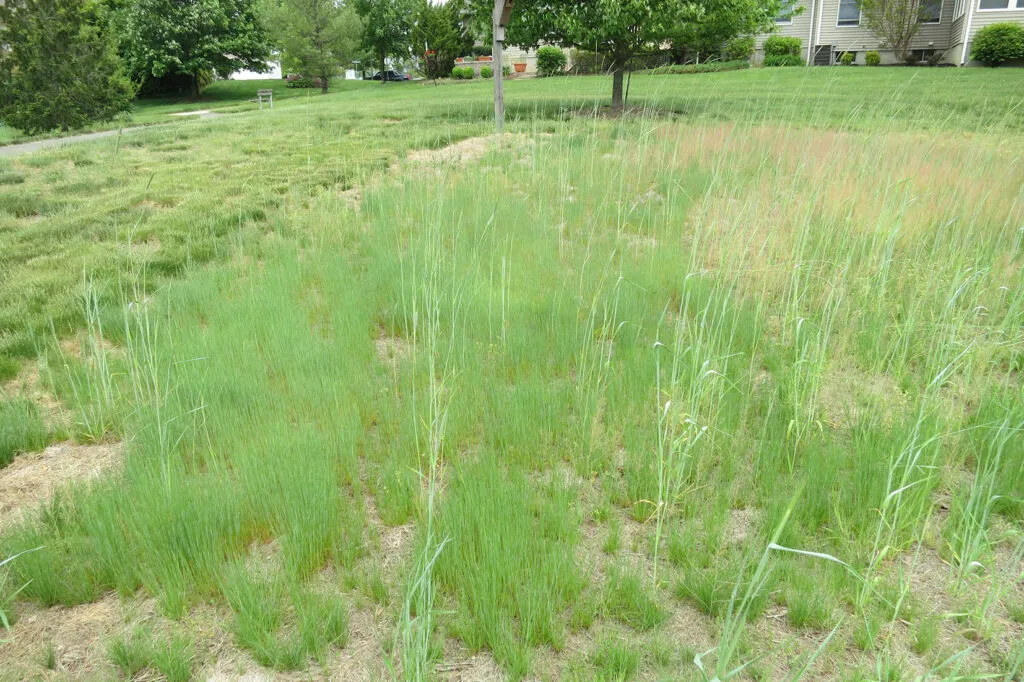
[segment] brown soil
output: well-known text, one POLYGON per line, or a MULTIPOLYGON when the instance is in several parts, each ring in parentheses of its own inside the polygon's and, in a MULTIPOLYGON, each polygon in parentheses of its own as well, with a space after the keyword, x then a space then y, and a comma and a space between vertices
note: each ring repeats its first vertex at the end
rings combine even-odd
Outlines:
POLYGON ((0 531, 16 523, 32 510, 49 501, 57 490, 73 481, 88 481, 111 469, 120 462, 123 449, 122 444, 78 445, 67 442, 50 446, 42 452, 17 456, 8 467, 0 470, 0 531))

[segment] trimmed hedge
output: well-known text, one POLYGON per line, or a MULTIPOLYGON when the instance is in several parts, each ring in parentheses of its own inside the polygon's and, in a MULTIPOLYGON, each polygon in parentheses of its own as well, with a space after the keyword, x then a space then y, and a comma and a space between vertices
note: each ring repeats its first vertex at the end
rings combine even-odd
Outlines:
POLYGON ((979 30, 974 39, 971 50, 971 58, 989 66, 995 67, 1006 62, 1024 59, 1024 26, 1009 22, 1003 22, 989 25, 979 30))
POLYGON ((783 54, 779 55, 766 55, 763 62, 763 66, 770 67, 804 66, 804 60, 799 54, 783 54))
POLYGON ((481 68, 480 74, 481 78, 485 79, 489 79, 493 78, 494 74, 494 70, 490 67, 485 66, 481 68))
POLYGON ((792 37, 772 36, 765 40, 763 48, 766 59, 771 56, 786 56, 790 55, 799 57, 801 50, 801 42, 800 38, 792 37))
POLYGON ((537 69, 539 77, 546 77, 558 75, 564 72, 568 61, 565 52, 558 48, 553 46, 545 46, 538 49, 537 54, 537 69))
POLYGON ((700 64, 672 65, 647 70, 638 73, 654 75, 664 75, 668 74, 675 75, 721 72, 739 70, 750 68, 750 62, 746 60, 732 60, 734 61, 714 62, 708 62, 700 64))
POLYGON ((875 51, 870 51, 865 54, 865 61, 866 65, 871 66, 879 66, 881 63, 881 57, 879 52, 875 51))

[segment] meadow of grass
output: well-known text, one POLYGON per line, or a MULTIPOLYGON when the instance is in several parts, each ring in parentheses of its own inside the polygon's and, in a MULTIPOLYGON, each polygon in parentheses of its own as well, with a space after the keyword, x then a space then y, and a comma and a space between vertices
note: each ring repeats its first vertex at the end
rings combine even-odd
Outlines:
POLYGON ((1024 529, 1022 190, 1020 96, 999 91, 999 71, 760 71, 634 80, 639 111, 618 120, 584 114, 603 78, 513 83, 513 132, 467 163, 393 162, 416 147, 435 147, 488 131, 486 89, 478 85, 369 90, 259 115, 197 123, 124 141, 27 157, 3 171, 23 177, 12 196, 62 202, 53 212, 9 216, 1 237, 18 246, 4 280, 5 352, 15 370, 33 355, 74 413, 79 439, 128 438, 120 474, 70 489, 0 540, 0 557, 21 554, 2 577, 26 599, 50 606, 87 604, 113 591, 126 600, 150 599, 167 624, 160 633, 124 631, 108 644, 110 664, 130 675, 149 668, 186 679, 216 655, 188 637, 188 620, 213 603, 229 611, 223 626, 255 665, 329 675, 346 661, 350 619, 371 612, 381 634, 370 649, 389 677, 443 678, 477 651, 510 679, 1016 679, 1023 669, 1024 529), (88 255, 80 231, 107 242, 88 255), (54 341, 76 332, 75 353, 54 341))

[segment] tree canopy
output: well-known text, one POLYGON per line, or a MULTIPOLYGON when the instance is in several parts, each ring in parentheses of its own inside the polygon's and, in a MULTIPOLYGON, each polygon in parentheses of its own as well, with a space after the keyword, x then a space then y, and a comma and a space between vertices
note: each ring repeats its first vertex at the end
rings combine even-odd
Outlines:
POLYGON ((130 107, 135 91, 123 71, 111 35, 100 13, 101 7, 87 0, 8 0, 0 5, 0 121, 31 134, 55 130, 68 130, 82 127, 91 122, 109 120, 130 107))
MULTIPOLYGON (((747 33, 751 34, 770 28, 781 7, 781 0, 517 0, 506 33, 506 43, 526 47, 534 47, 542 43, 550 43, 598 52, 604 56, 613 74, 612 107, 623 107, 623 75, 636 56, 659 46, 682 27, 719 24, 715 34, 725 40, 747 33)), ((493 0, 469 0, 477 17, 489 16, 493 8, 493 0)))
MULTIPOLYGON (((386 70, 386 62, 389 57, 408 56, 411 38, 412 18, 415 8, 414 0, 355 0, 355 6, 363 21, 363 46, 374 54, 382 72, 386 70)), ((386 83, 386 79, 381 78, 382 85, 386 83)))
POLYGON ((333 0, 281 0, 271 11, 271 22, 280 49, 283 69, 320 78, 322 93, 327 94, 329 80, 336 75, 341 67, 352 62, 359 54, 362 31, 362 23, 354 8, 333 0))
POLYGON ((265 71, 271 54, 269 34, 256 0, 133 0, 124 7, 122 22, 124 32, 122 50, 133 72, 143 76, 160 77, 177 74, 188 77, 192 85, 192 94, 198 97, 201 80, 217 75, 225 77, 237 70, 265 71))
POLYGON ((415 13, 411 34, 411 41, 414 53, 423 60, 423 70, 426 76, 433 79, 443 77, 451 73, 456 58, 466 53, 472 46, 473 41, 462 26, 456 5, 452 2, 442 5, 436 5, 427 0, 419 0, 415 13))

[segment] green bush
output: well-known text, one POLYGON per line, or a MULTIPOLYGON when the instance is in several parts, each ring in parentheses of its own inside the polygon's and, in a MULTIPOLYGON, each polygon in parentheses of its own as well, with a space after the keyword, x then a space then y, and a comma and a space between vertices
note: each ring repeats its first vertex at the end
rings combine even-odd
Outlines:
POLYGON ((855 58, 853 54, 849 52, 843 52, 840 56, 840 63, 845 66, 849 66, 854 64, 855 58))
POLYGON ((512 70, 511 66, 505 65, 503 66, 502 67, 502 72, 503 76, 507 77, 511 76, 512 70))
POLYGON ((802 56, 791 54, 783 54, 779 55, 766 55, 762 64, 766 67, 801 66, 805 65, 802 56))
POLYGON ((490 67, 486 66, 481 68, 480 74, 481 78, 486 79, 491 79, 494 75, 494 70, 490 67))
POLYGON ((1024 59, 1024 26, 1014 23, 1006 22, 993 24, 980 29, 974 39, 971 50, 971 58, 989 66, 994 67, 1009 61, 1024 59))
POLYGON ((879 66, 881 63, 881 58, 879 52, 875 51, 868 51, 865 56, 865 61, 866 65, 871 66, 879 66))
POLYGON ((461 67, 457 66, 452 69, 452 78, 458 80, 472 80, 475 76, 475 70, 471 67, 461 67))
POLYGON ((726 62, 744 60, 749 60, 754 52, 755 46, 755 39, 752 37, 739 37, 728 42, 722 50, 722 59, 726 62))
POLYGON ((563 73, 567 64, 567 58, 565 53, 561 49, 551 46, 544 46, 539 49, 537 53, 537 63, 538 75, 542 77, 554 76, 563 73))
MULTIPOLYGON (((767 57, 782 56, 795 56, 799 58, 801 50, 801 39, 794 37, 772 36, 765 41, 763 48, 767 63, 767 57)), ((777 65, 791 65, 789 64, 774 64, 777 65)))
POLYGON ((736 61, 713 62, 709 62, 697 64, 671 65, 643 71, 638 73, 654 75, 674 75, 721 72, 746 69, 750 67, 750 62, 746 60, 734 60, 736 61))
POLYGON ((462 79, 462 71, 461 67, 453 67, 451 74, 451 78, 455 80, 462 79))

